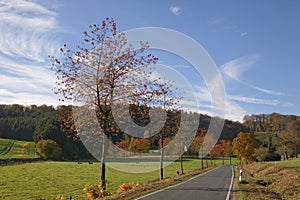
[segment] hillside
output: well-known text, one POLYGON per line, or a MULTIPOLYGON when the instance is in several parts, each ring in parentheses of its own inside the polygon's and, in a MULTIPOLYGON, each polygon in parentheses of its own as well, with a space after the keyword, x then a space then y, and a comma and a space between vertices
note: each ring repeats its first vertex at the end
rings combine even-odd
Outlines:
POLYGON ((37 157, 35 154, 35 143, 33 142, 21 141, 9 139, 0 138, 0 159, 3 158, 3 159, 10 158, 33 158, 37 157))

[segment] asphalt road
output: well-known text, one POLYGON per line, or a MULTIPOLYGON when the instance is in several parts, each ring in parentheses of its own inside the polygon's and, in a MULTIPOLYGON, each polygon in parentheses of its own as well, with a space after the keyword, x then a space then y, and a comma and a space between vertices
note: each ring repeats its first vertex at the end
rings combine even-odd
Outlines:
POLYGON ((230 189, 233 176, 233 170, 231 166, 222 166, 203 174, 195 177, 185 182, 167 188, 162 190, 157 191, 141 197, 136 199, 141 200, 197 200, 201 199, 206 200, 227 200, 231 199, 230 196, 230 189))

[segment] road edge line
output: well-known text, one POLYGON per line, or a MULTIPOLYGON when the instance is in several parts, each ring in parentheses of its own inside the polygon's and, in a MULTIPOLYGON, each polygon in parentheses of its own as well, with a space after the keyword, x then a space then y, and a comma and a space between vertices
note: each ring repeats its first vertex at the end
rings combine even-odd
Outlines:
POLYGON ((140 200, 144 198, 152 195, 163 191, 171 188, 174 187, 178 186, 194 179, 201 176, 206 174, 217 169, 221 167, 220 165, 219 167, 215 168, 200 174, 189 179, 183 182, 173 185, 169 186, 165 188, 163 188, 159 190, 149 193, 140 197, 133 199, 136 200, 140 200))
POLYGON ((233 186, 234 176, 234 172, 232 164, 231 166, 232 174, 231 181, 228 191, 226 198, 226 200, 230 200, 231 191, 233 186))

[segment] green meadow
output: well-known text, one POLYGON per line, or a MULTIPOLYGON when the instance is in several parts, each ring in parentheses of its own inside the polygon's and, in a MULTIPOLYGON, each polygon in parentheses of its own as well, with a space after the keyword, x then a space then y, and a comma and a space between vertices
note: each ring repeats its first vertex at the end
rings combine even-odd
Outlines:
MULTIPOLYGON (((29 163, 18 165, 4 166, 0 166, 0 172, 1 176, 0 183, 0 199, 55 199, 58 195, 62 195, 67 199, 71 197, 77 199, 83 199, 84 195, 83 188, 86 184, 95 184, 99 183, 100 177, 100 163, 95 161, 92 165, 87 162, 83 162, 82 164, 77 164, 77 162, 37 162, 35 163, 29 163)), ((147 173, 128 173, 107 167, 107 172, 108 190, 112 193, 116 192, 120 184, 124 183, 133 182, 144 183, 159 179, 159 170, 147 173)), ((185 158, 183 164, 185 173, 201 168, 201 163, 199 159, 191 159, 185 158)), ((180 169, 180 162, 176 161, 164 168, 164 177, 176 178, 176 171, 180 169)), ((144 167, 152 163, 142 162, 131 164, 144 167)), ((222 164, 222 159, 217 160, 217 164, 222 164)), ((226 164, 228 164, 230 160, 225 160, 226 164)), ((159 163, 157 163, 157 168, 159 168, 159 163)))
POLYGON ((21 141, 9 139, 0 138, 0 159, 13 158, 34 158, 36 157, 35 152, 35 143, 33 142, 21 141))
POLYGON ((288 160, 278 161, 274 162, 275 164, 290 168, 294 169, 298 171, 300 171, 300 157, 296 158, 295 158, 288 160))

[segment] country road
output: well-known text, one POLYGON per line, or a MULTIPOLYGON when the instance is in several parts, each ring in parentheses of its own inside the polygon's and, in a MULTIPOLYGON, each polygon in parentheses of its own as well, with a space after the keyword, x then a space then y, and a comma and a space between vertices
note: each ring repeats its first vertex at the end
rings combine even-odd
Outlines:
POLYGON ((135 200, 158 200, 156 199, 165 200, 197 200, 201 199, 206 200, 226 200, 233 199, 230 196, 230 192, 231 184, 233 180, 233 170, 231 166, 222 166, 203 174, 199 175, 187 181, 149 194, 138 198, 135 200))

